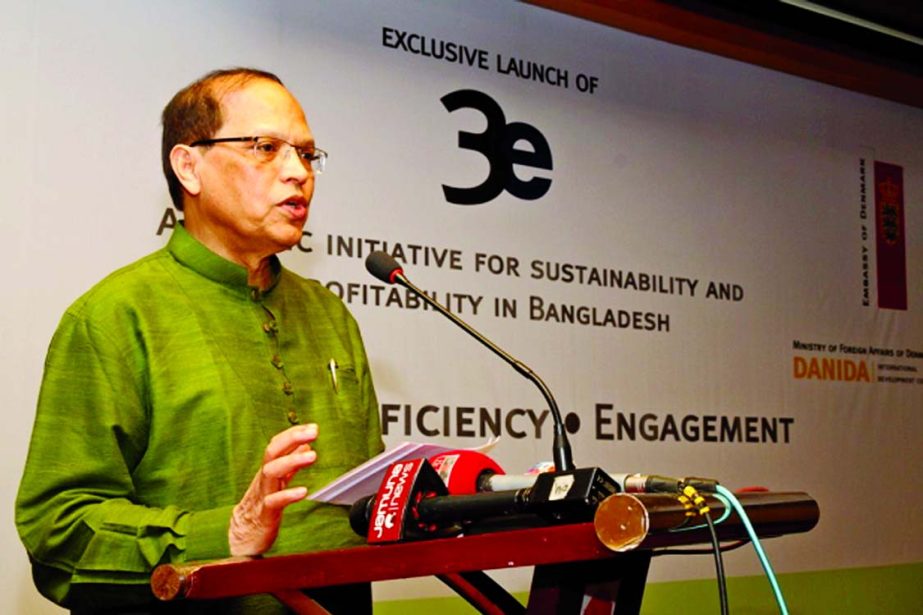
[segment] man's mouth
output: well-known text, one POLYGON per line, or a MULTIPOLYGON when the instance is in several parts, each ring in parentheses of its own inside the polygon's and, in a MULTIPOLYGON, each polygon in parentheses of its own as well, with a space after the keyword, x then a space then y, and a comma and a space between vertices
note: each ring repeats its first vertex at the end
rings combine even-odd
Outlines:
POLYGON ((293 197, 280 203, 279 206, 287 210, 294 219, 298 219, 305 218, 307 214, 307 209, 308 205, 307 200, 301 197, 293 197))

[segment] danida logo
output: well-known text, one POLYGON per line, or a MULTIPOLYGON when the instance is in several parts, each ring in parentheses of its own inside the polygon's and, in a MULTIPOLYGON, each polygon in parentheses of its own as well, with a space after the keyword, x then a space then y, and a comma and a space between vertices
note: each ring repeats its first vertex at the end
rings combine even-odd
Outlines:
POLYGON ((538 129, 531 125, 521 122, 507 122, 504 111, 496 101, 485 93, 471 89, 453 91, 440 99, 450 113, 463 108, 475 109, 484 115, 487 121, 486 129, 481 133, 458 131, 458 144, 460 148, 471 150, 484 156, 490 165, 488 175, 481 184, 471 187, 454 187, 443 184, 443 191, 448 202, 459 205, 476 205, 489 202, 505 191, 518 198, 525 200, 536 200, 546 194, 552 183, 550 178, 532 175, 523 180, 517 173, 517 167, 524 176, 529 170, 521 167, 551 171, 553 167, 551 150, 546 139, 538 129), (532 149, 524 149, 518 146, 523 142, 532 149))

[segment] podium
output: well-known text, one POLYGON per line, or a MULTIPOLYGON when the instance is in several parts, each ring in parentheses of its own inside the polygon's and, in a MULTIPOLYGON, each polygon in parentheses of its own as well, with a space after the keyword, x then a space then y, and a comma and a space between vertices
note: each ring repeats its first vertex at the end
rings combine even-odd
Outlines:
MULTIPOLYGON (((687 522, 684 509, 674 496, 657 494, 619 495, 621 504, 615 518, 577 523, 506 530, 480 534, 262 558, 236 558, 200 563, 160 565, 151 575, 152 592, 161 600, 221 598, 259 593, 273 593, 297 613, 325 613, 301 590, 345 584, 430 576, 438 577, 482 613, 564 614, 585 612, 590 602, 600 609, 591 611, 630 615, 639 613, 651 557, 659 549, 711 542, 706 527, 671 531, 687 522), (534 565, 528 605, 524 607, 483 571, 534 565), (597 535, 606 532, 620 551, 609 549, 597 535)), ((819 521, 819 506, 809 495, 799 492, 754 492, 737 496, 761 539, 808 531, 819 521)), ((720 540, 748 540, 746 530, 735 512, 715 528, 720 540)), ((708 497, 715 519, 724 512, 723 503, 708 497)))

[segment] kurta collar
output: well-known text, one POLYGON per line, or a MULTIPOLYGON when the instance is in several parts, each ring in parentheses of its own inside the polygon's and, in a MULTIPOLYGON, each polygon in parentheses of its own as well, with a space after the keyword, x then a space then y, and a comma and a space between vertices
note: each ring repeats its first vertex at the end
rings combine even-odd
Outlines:
POLYGON ((265 291, 248 284, 248 274, 246 268, 230 261, 214 253, 192 236, 181 223, 175 227, 166 248, 179 263, 207 278, 257 301, 271 292, 278 282, 281 274, 281 263, 275 255, 270 257, 271 283, 265 291))

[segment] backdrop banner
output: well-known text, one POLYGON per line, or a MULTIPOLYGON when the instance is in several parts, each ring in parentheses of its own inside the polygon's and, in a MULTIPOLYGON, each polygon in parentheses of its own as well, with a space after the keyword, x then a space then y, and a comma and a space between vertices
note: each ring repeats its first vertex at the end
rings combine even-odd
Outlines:
MULTIPOLYGON (((159 166, 160 111, 176 90, 213 68, 246 65, 276 72, 303 104, 319 146, 330 152, 302 242, 282 256, 285 266, 320 281, 347 303, 363 330, 376 384, 387 445, 416 440, 469 448, 499 435, 493 456, 513 474, 551 457, 551 417, 539 390, 404 289, 385 285, 364 272, 364 258, 382 249, 404 263, 407 277, 537 372, 550 386, 567 420, 577 465, 599 465, 611 471, 715 477, 730 489, 756 485, 809 492, 821 505, 821 523, 809 534, 769 541, 765 547, 778 573, 893 565, 923 561, 923 474, 923 310, 922 275, 923 111, 646 38, 526 5, 482 0, 445 2, 341 0, 64 2, 40 0, 4 5, 0 29, 2 156, 2 247, 12 273, 2 322, 3 487, 1 600, 10 612, 59 612, 36 594, 12 518, 12 505, 26 452, 47 343, 64 309, 103 275, 163 245, 182 215, 172 209, 159 166)), ((711 578, 711 563, 701 558, 661 558, 651 567, 651 581, 711 578)), ((376 585, 376 599, 446 595, 438 581, 376 585)), ((758 575, 761 567, 750 549, 727 554, 729 575, 758 575)), ((497 575, 515 590, 528 589, 529 570, 497 575)))

